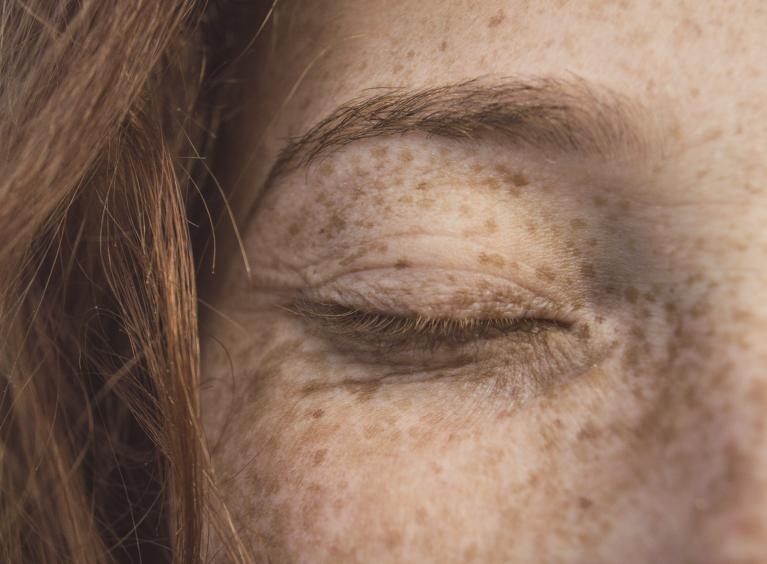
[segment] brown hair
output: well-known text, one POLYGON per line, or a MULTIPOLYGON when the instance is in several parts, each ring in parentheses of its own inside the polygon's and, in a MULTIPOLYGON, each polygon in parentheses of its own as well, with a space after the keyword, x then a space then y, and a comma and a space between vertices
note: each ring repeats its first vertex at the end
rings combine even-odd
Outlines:
POLYGON ((68 0, 13 0, 0 7, 0 321, 0 560, 15 562, 199 561, 203 558, 204 514, 231 561, 249 561, 216 497, 198 416, 197 398, 198 364, 195 264, 188 223, 189 195, 205 183, 196 178, 189 157, 204 149, 213 109, 210 66, 217 56, 203 46, 219 39, 211 22, 223 12, 220 2, 202 8, 192 0, 68 0))

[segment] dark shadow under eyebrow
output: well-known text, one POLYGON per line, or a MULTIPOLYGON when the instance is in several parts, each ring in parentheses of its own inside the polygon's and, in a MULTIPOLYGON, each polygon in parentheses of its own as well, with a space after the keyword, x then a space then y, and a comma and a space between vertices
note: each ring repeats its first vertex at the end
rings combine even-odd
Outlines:
POLYGON ((515 79, 495 79, 481 78, 458 83, 416 90, 396 89, 377 90, 342 105, 300 137, 290 140, 279 154, 267 179, 266 188, 281 174, 309 164, 318 157, 356 141, 375 137, 398 135, 414 132, 443 137, 468 140, 491 136, 502 139, 517 146, 559 153, 576 153, 602 159, 608 159, 629 153, 641 155, 651 148, 646 119, 649 113, 641 104, 602 87, 596 87, 579 78, 565 80, 553 78, 515 79))

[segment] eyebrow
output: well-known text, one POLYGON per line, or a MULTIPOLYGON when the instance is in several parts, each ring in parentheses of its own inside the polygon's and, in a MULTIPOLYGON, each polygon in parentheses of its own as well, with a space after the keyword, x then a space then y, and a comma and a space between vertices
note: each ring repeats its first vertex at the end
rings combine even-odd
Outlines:
POLYGON ((377 137, 417 133, 452 139, 474 140, 487 137, 499 138, 515 146, 562 154, 578 154, 606 160, 630 153, 642 155, 652 148, 648 125, 649 111, 637 101, 579 78, 565 80, 552 78, 510 79, 501 80, 475 79, 453 84, 415 90, 397 88, 373 91, 340 106, 301 136, 290 140, 280 152, 267 178, 266 188, 282 175, 308 165, 321 156, 357 141, 377 137))

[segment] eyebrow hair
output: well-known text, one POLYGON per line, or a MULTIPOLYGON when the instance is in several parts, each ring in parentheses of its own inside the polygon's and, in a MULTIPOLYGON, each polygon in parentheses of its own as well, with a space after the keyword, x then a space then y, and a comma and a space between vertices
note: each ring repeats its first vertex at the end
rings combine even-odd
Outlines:
POLYGON ((416 90, 393 88, 360 97, 343 104, 301 136, 290 140, 277 157, 265 183, 267 187, 280 176, 297 168, 308 165, 320 156, 360 140, 418 132, 426 135, 456 139, 473 140, 489 136, 502 139, 516 146, 560 153, 575 153, 606 160, 629 152, 643 154, 651 147, 647 126, 649 113, 642 105, 609 89, 594 86, 579 77, 566 80, 550 78, 489 80, 481 78, 452 84, 416 90))

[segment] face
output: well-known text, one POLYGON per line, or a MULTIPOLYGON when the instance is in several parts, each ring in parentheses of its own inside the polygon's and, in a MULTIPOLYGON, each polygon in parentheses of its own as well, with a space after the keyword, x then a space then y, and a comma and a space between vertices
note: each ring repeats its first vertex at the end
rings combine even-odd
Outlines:
MULTIPOLYGON (((277 562, 763 562, 767 543, 767 107, 764 102, 767 11, 762 2, 386 1, 292 1, 281 2, 242 69, 247 84, 228 149, 234 159, 222 177, 238 220, 242 252, 229 252, 204 294, 202 408, 217 474, 235 524, 256 554, 277 562)), ((223 256, 239 242, 222 234, 217 244, 223 256)))

